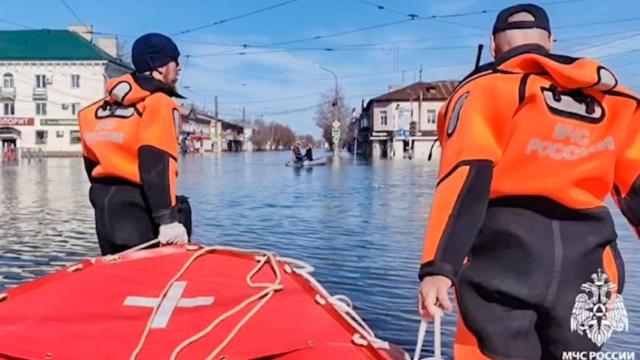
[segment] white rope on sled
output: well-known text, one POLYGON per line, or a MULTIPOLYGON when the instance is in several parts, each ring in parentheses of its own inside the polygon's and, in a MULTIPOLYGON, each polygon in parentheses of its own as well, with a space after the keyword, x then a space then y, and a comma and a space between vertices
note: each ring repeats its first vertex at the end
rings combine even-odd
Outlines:
MULTIPOLYGON (((389 349, 388 343, 376 338, 374 333, 354 310, 351 301, 345 296, 341 295, 331 296, 321 284, 309 274, 315 269, 303 261, 287 258, 280 258, 273 253, 261 250, 251 250, 220 246, 203 248, 197 251, 168 283, 162 292, 158 302, 149 319, 139 342, 130 359, 135 360, 140 353, 149 334, 151 323, 157 312, 162 301, 167 295, 170 288, 185 272, 191 266, 195 260, 205 254, 218 251, 227 251, 250 255, 254 255, 258 261, 257 265, 247 276, 246 281, 250 288, 263 288, 262 291, 252 296, 211 322, 206 328, 184 341, 173 350, 170 360, 175 360, 179 353, 190 345, 206 336, 221 322, 239 312, 254 302, 259 301, 233 329, 224 340, 206 359, 212 360, 228 345, 246 323, 272 298, 275 293, 283 288, 278 262, 290 264, 295 272, 309 282, 316 291, 334 307, 337 311, 357 332, 352 339, 356 344, 364 346, 370 344, 376 348, 389 349), (275 274, 275 281, 271 283, 253 283, 252 279, 267 263, 275 274)), ((120 255, 141 249, 154 244, 158 241, 154 240, 119 254, 120 255)))
POLYGON ((329 303, 335 307, 340 315, 353 327, 357 330, 359 334, 363 337, 376 348, 386 349, 390 348, 389 343, 375 337, 374 333, 371 329, 353 309, 352 306, 345 305, 344 299, 349 299, 345 296, 341 295, 331 296, 325 288, 305 270, 311 266, 299 260, 295 260, 292 264, 299 265, 300 268, 293 267, 295 271, 306 279, 318 292, 322 296, 329 301, 329 303))
MULTIPOLYGON (((442 311, 438 311, 435 315, 434 320, 434 356, 421 360, 443 360, 441 353, 441 325, 442 311)), ((425 336, 427 332, 427 321, 423 318, 419 328, 417 342, 414 354, 413 360, 420 360, 421 352, 424 344, 425 336)))
POLYGON ((259 302, 234 328, 225 339, 214 351, 210 353, 206 360, 212 360, 221 352, 236 335, 242 326, 252 318, 277 291, 282 289, 280 270, 276 260, 273 255, 269 254, 264 257, 252 271, 247 276, 246 280, 249 287, 254 288, 265 287, 261 292, 247 299, 237 306, 229 311, 221 315, 202 331, 181 343, 173 352, 170 359, 175 360, 180 352, 193 343, 199 340, 208 334, 220 323, 224 320, 236 314, 252 303, 262 298, 259 302), (277 277, 273 283, 253 283, 252 279, 268 262, 277 277))

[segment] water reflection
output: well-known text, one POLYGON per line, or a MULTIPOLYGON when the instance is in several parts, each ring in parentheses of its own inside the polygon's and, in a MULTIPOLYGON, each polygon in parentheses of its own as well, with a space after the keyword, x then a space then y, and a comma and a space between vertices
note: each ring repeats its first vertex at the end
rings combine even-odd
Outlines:
MULTIPOLYGON (((306 260, 316 268, 316 276, 331 292, 345 294, 353 300, 357 310, 381 337, 411 349, 414 344, 418 323, 416 311, 417 272, 424 228, 432 195, 437 168, 435 163, 412 160, 357 162, 347 158, 338 164, 308 168, 291 168, 284 165, 290 154, 284 153, 225 154, 220 156, 189 157, 181 159, 179 192, 190 196, 194 213, 194 241, 210 245, 221 244, 255 248, 273 249, 282 255, 306 260)), ((47 273, 66 263, 99 254, 94 234, 93 215, 88 199, 88 187, 81 159, 48 159, 17 165, 3 165, 0 169, 0 216, 3 220, 0 226, 0 289, 47 273)), ((622 217, 615 211, 615 218, 620 230, 621 246, 627 265, 627 284, 625 288, 625 302, 630 319, 629 333, 616 333, 606 348, 616 350, 639 349, 640 340, 640 247, 622 217)), ((444 322, 445 339, 450 342, 455 318, 449 315, 444 322)))

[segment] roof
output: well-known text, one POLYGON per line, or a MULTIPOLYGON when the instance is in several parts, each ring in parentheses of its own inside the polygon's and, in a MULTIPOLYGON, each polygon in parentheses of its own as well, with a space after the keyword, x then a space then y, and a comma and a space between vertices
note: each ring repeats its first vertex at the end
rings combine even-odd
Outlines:
POLYGON ((179 108, 179 112, 182 116, 188 120, 197 122, 202 123, 210 123, 215 121, 215 117, 207 113, 196 108, 192 105, 189 107, 183 105, 179 108))
POLYGON ((422 93, 422 100, 427 101, 431 100, 444 101, 449 97, 457 85, 459 81, 449 80, 444 81, 428 82, 418 82, 402 88, 384 94, 370 100, 370 102, 404 101, 418 101, 422 93))
POLYGON ((121 62, 78 34, 67 30, 52 30, 46 29, 40 30, 0 31, 0 60, 11 61, 39 61, 43 60, 64 61, 109 61, 122 66, 129 68, 129 66, 121 62))
POLYGON ((184 117, 191 121, 194 121, 202 123, 209 123, 216 120, 221 123, 223 130, 229 129, 238 130, 243 130, 245 126, 236 123, 218 118, 211 114, 204 111, 198 109, 192 105, 190 106, 184 106, 184 105, 179 108, 179 113, 184 117))

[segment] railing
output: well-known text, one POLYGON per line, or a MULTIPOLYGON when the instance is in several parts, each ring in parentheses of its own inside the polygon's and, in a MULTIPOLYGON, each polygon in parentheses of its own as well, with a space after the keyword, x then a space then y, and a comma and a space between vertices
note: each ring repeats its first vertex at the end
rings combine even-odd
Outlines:
POLYGON ((43 100, 47 99, 48 95, 47 89, 45 88, 34 87, 33 92, 33 98, 35 99, 39 99, 43 100))
POLYGON ((16 96, 16 91, 15 87, 4 87, 0 88, 0 98, 3 100, 15 100, 16 96))
POLYGON ((21 158, 25 158, 29 159, 36 158, 41 158, 45 157, 45 152, 41 149, 43 148, 35 147, 19 147, 18 150, 21 158))

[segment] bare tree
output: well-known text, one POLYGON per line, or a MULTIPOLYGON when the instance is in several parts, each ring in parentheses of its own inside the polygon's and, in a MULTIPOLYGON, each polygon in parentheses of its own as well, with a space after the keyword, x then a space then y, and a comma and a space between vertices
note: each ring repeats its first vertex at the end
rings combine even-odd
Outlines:
POLYGON ((298 137, 298 141, 307 145, 311 145, 311 147, 316 147, 316 142, 313 136, 308 134, 306 135, 302 135, 298 137))
POLYGON ((316 110, 315 119, 315 123, 322 131, 323 138, 333 149, 332 128, 333 128, 332 124, 334 121, 334 108, 336 111, 337 119, 340 124, 341 134, 342 132, 341 138, 345 139, 346 134, 351 115, 350 108, 346 102, 343 89, 338 87, 336 95, 336 90, 333 86, 325 92, 321 97, 321 101, 316 110))
POLYGON ((254 147, 257 151, 274 150, 284 150, 291 149, 296 140, 296 135, 288 126, 280 123, 274 122, 267 124, 260 120, 254 122, 254 128, 251 140, 254 147))
POLYGON ((117 41, 117 59, 126 64, 131 65, 131 58, 130 47, 127 41, 123 40, 119 38, 115 41, 117 41))

